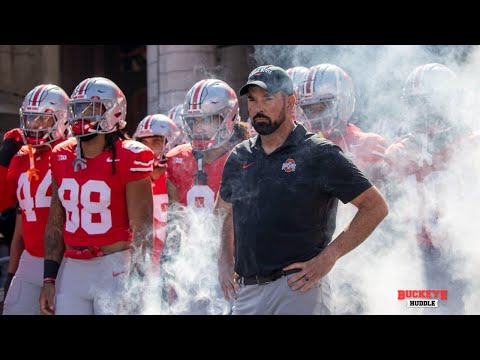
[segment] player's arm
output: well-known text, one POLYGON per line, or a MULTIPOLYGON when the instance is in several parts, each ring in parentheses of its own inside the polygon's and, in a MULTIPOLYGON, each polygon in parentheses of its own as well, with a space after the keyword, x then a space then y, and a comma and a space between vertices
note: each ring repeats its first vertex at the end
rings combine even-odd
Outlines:
POLYGON ((153 245, 153 198, 151 180, 149 176, 138 180, 128 182, 126 188, 126 198, 130 227, 133 233, 134 252, 135 256, 133 260, 134 264, 141 273, 144 273, 147 265, 145 256, 151 252, 153 245))
POLYGON ((52 195, 48 221, 47 221, 44 239, 45 260, 51 260, 60 263, 62 260, 65 249, 63 233, 66 218, 65 215, 65 211, 58 195, 58 186, 55 180, 52 177, 52 195))
POLYGON ((16 188, 16 184, 12 179, 9 169, 12 160, 15 155, 20 149, 23 144, 21 130, 16 128, 7 132, 4 136, 2 147, 0 149, 0 189, 2 189, 0 196, 0 211, 2 211, 13 206, 17 203, 15 188, 16 188))
POLYGON ((368 167, 366 174, 369 178, 379 189, 383 188, 388 175, 387 172, 387 167, 385 159, 387 146, 387 143, 385 139, 379 135, 375 134, 372 134, 371 139, 371 143, 368 148, 369 152, 372 157, 368 167))
POLYGON ((54 315, 55 282, 65 249, 64 239, 63 235, 65 222, 65 211, 58 195, 58 187, 56 181, 52 178, 52 195, 48 219, 45 232, 44 239, 44 282, 40 296, 40 309, 43 314, 54 315))
POLYGON ((4 286, 4 298, 6 297, 10 284, 17 270, 19 263, 21 255, 25 247, 23 240, 23 223, 21 214, 17 214, 15 222, 15 227, 10 248, 9 261, 7 277, 4 286))
POLYGON ((177 188, 168 178, 168 174, 167 177, 166 184, 168 197, 169 201, 169 204, 178 202, 179 197, 177 188))

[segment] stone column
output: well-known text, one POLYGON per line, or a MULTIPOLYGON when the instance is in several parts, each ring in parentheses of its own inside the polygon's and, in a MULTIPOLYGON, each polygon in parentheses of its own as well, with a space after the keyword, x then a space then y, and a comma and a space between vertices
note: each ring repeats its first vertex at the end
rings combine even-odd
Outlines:
POLYGON ((42 83, 49 83, 57 85, 62 87, 61 81, 60 64, 60 45, 43 45, 41 55, 41 71, 42 83))
POLYGON ((147 78, 148 100, 148 113, 166 113, 172 107, 183 102, 187 91, 199 80, 210 77, 214 71, 217 64, 216 53, 216 45, 149 45, 147 48, 147 78))

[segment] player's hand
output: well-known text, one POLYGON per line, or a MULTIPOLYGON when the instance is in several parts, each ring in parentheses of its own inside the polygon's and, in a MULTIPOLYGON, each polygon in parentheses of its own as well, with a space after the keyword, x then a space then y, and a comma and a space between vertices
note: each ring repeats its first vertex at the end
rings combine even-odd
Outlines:
POLYGON ((12 159, 15 155, 20 149, 23 145, 23 141, 22 134, 21 130, 19 128, 15 128, 5 133, 2 146, 0 149, 0 165, 7 167, 9 166, 12 159))
POLYGON ((22 132, 20 128, 14 128, 5 133, 4 137, 4 141, 8 139, 12 139, 15 142, 20 142, 23 146, 22 132))
POLYGON ((40 304, 40 310, 42 314, 47 315, 54 315, 55 313, 55 283, 44 283, 42 288, 41 291, 39 300, 40 304))

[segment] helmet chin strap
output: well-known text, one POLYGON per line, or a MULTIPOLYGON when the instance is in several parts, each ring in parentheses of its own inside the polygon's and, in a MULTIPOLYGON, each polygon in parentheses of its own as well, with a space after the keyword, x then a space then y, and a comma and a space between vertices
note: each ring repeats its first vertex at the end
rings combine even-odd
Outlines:
POLYGON ((99 133, 93 133, 86 136, 76 136, 77 142, 76 148, 76 152, 77 158, 73 161, 72 165, 74 166, 74 171, 77 172, 79 168, 83 170, 87 167, 87 163, 86 165, 87 160, 83 158, 82 159, 82 155, 81 142, 86 142, 90 141, 95 138, 98 134, 99 133))
POLYGON ((164 154, 162 154, 162 155, 155 159, 154 162, 154 168, 162 168, 167 166, 167 160, 164 154))
POLYGON ((193 150, 193 155, 194 157, 197 161, 198 168, 198 172, 194 175, 195 177, 195 185, 207 185, 207 175, 203 170, 203 158, 204 154, 203 151, 193 150))
POLYGON ((87 167, 86 161, 87 160, 82 158, 81 149, 81 138, 77 138, 76 153, 77 157, 76 158, 73 162, 72 164, 74 168, 75 173, 76 172, 80 169, 83 170, 87 167))

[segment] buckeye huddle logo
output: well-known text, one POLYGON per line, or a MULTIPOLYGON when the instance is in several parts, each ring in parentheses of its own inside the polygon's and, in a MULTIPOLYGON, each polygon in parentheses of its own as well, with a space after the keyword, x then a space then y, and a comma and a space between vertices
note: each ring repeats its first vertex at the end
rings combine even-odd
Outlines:
POLYGON ((439 307, 439 300, 446 301, 448 297, 448 290, 398 290, 398 300, 407 300, 407 307, 424 308, 435 307, 439 307))

